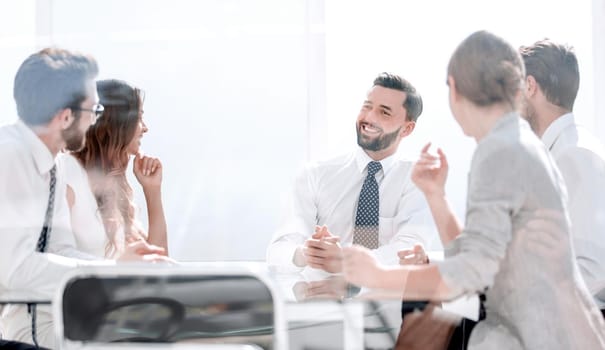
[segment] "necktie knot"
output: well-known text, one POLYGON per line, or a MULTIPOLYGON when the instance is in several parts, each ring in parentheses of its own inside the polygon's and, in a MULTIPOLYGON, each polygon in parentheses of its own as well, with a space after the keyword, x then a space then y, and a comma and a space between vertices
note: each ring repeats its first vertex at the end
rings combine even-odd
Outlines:
POLYGON ((378 171, 382 169, 382 166, 380 162, 374 161, 372 161, 368 163, 368 176, 374 176, 378 171))

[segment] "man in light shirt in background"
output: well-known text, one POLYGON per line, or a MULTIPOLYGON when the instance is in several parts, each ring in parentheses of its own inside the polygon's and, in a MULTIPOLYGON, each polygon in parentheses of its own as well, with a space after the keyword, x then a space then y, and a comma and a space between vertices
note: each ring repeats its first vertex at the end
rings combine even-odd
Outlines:
POLYGON ((376 78, 363 103, 356 122, 358 148, 352 154, 308 165, 296 179, 294 191, 286 218, 275 234, 267 252, 267 265, 291 271, 300 270, 306 266, 332 273, 342 272, 341 247, 359 243, 371 249, 380 261, 386 264, 398 264, 397 252, 412 247, 416 244, 430 245, 438 242, 428 207, 422 194, 411 181, 410 176, 413 162, 394 158, 401 140, 412 133, 423 107, 421 96, 409 82, 397 75, 382 73, 376 78))
MULTIPOLYGON (((102 114, 102 106, 98 105, 95 80, 98 70, 96 61, 91 57, 59 49, 45 49, 30 56, 22 63, 15 77, 14 94, 19 119, 16 123, 0 127, 0 228, 0 297, 3 292, 21 295, 20 299, 26 300, 33 295, 38 299, 51 300, 64 274, 78 265, 108 264, 113 262, 91 261, 97 259, 77 250, 71 229, 69 213, 65 193, 66 189, 60 164, 55 164, 55 157, 63 150, 78 150, 83 146, 86 129, 102 114)), ((37 316, 36 329, 37 340, 40 346, 55 348, 55 343, 51 312, 49 306, 38 306, 29 310, 26 306, 11 305, 3 310, 2 332, 5 339, 34 343, 32 319, 37 316)), ((120 260, 164 260, 161 249, 148 245, 144 242, 138 242, 128 246, 120 260)))
POLYGON ((580 81, 577 58, 571 47, 545 39, 532 45, 519 48, 526 67, 525 104, 522 114, 527 119, 533 130, 542 140, 551 153, 566 183, 568 198, 567 204, 570 216, 573 245, 583 278, 605 318, 605 148, 595 137, 576 123, 572 112, 580 81))

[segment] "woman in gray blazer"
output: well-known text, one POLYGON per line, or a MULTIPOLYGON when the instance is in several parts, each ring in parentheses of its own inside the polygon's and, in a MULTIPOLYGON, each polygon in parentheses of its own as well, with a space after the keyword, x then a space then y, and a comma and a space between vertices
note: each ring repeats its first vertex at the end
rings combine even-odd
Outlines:
POLYGON ((471 35, 460 44, 450 59, 448 70, 449 99, 451 111, 464 133, 477 141, 469 175, 466 219, 464 229, 455 217, 447 201, 444 190, 448 167, 444 153, 439 149, 436 156, 429 153, 429 145, 425 146, 413 172, 413 179, 426 196, 445 248, 445 260, 434 264, 387 267, 379 265, 364 247, 352 247, 344 250, 345 277, 350 282, 369 287, 401 290, 404 300, 448 300, 465 294, 486 293, 486 318, 477 325, 471 335, 469 349, 605 349, 605 325, 579 273, 569 235, 569 226, 564 201, 566 193, 562 177, 544 146, 517 112, 521 100, 524 77, 524 67, 518 52, 504 40, 488 32, 480 31, 471 35))

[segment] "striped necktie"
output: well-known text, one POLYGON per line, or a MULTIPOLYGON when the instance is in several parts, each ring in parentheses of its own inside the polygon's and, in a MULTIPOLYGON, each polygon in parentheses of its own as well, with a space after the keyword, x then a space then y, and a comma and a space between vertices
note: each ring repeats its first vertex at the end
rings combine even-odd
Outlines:
MULTIPOLYGON (((49 196, 44 222, 36 247, 36 252, 45 252, 49 238, 52 228, 52 220, 54 208, 56 180, 56 164, 50 169, 49 196)), ((36 348, 38 348, 37 334, 36 329, 36 303, 28 304, 28 311, 31 315, 32 327, 32 340, 36 348)))
POLYGON ((56 165, 54 165, 50 171, 49 195, 46 213, 45 216, 44 224, 37 243, 36 250, 38 252, 44 252, 46 248, 47 244, 52 228, 52 221, 54 206, 55 197, 56 175, 56 165))

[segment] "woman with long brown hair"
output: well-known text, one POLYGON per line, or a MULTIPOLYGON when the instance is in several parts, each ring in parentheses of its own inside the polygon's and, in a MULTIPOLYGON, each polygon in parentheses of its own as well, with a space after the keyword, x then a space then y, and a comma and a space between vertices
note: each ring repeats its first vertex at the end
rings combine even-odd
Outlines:
POLYGON ((162 164, 158 159, 142 155, 140 151, 141 138, 148 130, 143 120, 143 94, 141 90, 123 81, 117 80, 104 80, 96 82, 100 105, 104 105, 105 111, 95 124, 87 130, 84 148, 65 156, 66 177, 68 181, 67 198, 72 213, 72 227, 79 249, 97 256, 109 258, 114 257, 122 251, 125 243, 145 239, 148 243, 164 248, 167 253, 167 231, 161 196, 162 164), (133 200, 133 190, 128 182, 126 173, 130 157, 134 155, 133 172, 144 192, 149 219, 148 232, 143 229, 137 219, 136 210, 133 200))

